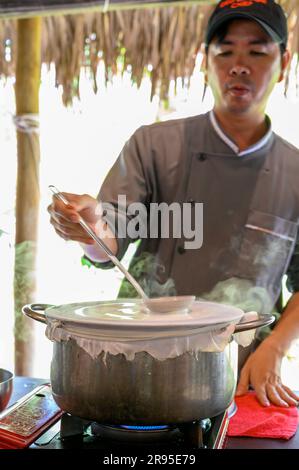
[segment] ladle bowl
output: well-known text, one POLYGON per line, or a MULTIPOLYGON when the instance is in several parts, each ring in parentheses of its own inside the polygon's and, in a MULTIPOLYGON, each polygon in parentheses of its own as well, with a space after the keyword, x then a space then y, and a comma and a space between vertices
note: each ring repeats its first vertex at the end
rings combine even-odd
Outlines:
POLYGON ((143 299, 144 304, 148 310, 149 310, 153 313, 172 313, 185 311, 189 311, 193 304, 195 300, 195 296, 170 296, 168 297, 163 297, 143 299))

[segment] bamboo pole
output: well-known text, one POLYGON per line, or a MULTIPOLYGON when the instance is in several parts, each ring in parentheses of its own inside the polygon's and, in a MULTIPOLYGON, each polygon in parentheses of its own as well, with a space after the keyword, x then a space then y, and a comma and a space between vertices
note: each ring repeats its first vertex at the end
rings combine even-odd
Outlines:
MULTIPOLYGON (((39 205, 39 162, 40 158, 39 137, 37 132, 28 133, 21 131, 17 126, 17 146, 18 160, 16 202, 16 247, 14 288, 15 298, 15 374, 20 375, 30 375, 32 371, 33 347, 34 340, 33 335, 33 322, 22 315, 21 310, 22 306, 33 301, 35 290, 35 268, 39 205)), ((39 94, 41 59, 41 18, 35 18, 18 20, 17 55, 15 92, 16 100, 16 117, 27 115, 39 115, 39 94)))

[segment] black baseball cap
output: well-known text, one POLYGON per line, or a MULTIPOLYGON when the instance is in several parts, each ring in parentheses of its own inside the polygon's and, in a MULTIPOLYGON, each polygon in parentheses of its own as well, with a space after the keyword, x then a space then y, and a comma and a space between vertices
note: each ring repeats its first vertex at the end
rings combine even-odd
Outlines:
POLYGON ((221 0, 217 5, 208 22, 205 40, 206 47, 208 46, 219 27, 228 21, 239 18, 246 18, 257 22, 269 35, 274 41, 286 47, 288 38, 288 32, 286 16, 282 7, 273 0, 221 0))

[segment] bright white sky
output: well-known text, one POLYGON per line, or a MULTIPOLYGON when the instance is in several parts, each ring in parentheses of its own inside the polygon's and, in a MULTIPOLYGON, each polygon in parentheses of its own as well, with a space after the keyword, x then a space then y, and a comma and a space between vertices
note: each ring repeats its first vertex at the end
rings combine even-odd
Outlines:
MULTIPOLYGON (((114 83, 105 89, 103 82, 103 68, 99 70, 99 93, 95 96, 90 83, 83 73, 81 80, 81 102, 76 101, 72 109, 63 108, 61 100, 61 91, 54 88, 54 71, 43 69, 40 95, 41 147, 40 185, 41 189, 40 228, 39 237, 37 302, 58 304, 78 301, 111 299, 116 296, 121 277, 115 270, 104 271, 82 267, 80 262, 81 250, 75 243, 62 241, 51 228, 46 208, 52 199, 47 186, 53 184, 63 191, 96 195, 103 179, 119 153, 125 141, 139 125, 153 123, 158 116, 162 119, 174 118, 200 114, 212 108, 213 100, 209 92, 203 104, 201 100, 204 81, 197 64, 189 91, 180 89, 177 98, 172 97, 170 113, 159 109, 157 97, 150 103, 150 84, 148 80, 144 81, 140 90, 131 85, 129 76, 115 78, 114 83)), ((1 189, 0 208, 0 228, 8 233, 0 238, 1 265, 0 270, 1 287, 0 291, 1 317, 0 344, 0 367, 13 369, 13 296, 12 291, 13 277, 14 210, 16 171, 16 140, 12 116, 14 112, 13 80, 0 83, 0 126, 1 160, 0 185, 1 189)), ((298 116, 299 112, 299 100, 294 93, 295 85, 292 81, 289 99, 284 99, 282 85, 277 86, 269 104, 268 112, 271 117, 274 130, 299 148, 298 116)), ((44 326, 36 323, 36 352, 34 366, 34 376, 48 377, 52 345, 44 336, 44 326)))

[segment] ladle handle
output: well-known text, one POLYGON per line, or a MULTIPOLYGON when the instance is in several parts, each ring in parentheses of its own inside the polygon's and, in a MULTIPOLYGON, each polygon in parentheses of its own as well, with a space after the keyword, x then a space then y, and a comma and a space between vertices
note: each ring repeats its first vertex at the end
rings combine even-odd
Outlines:
MULTIPOLYGON (((117 266, 127 279, 133 286, 141 297, 146 300, 148 297, 138 283, 120 262, 117 258, 106 245, 94 232, 89 226, 83 218, 78 214, 80 224, 84 229, 95 241, 105 252, 114 265, 117 266)), ((65 205, 69 205, 68 201, 58 189, 54 186, 50 184, 49 188, 56 197, 62 201, 65 205)))

